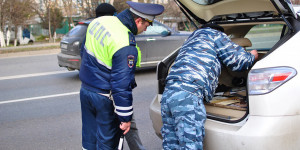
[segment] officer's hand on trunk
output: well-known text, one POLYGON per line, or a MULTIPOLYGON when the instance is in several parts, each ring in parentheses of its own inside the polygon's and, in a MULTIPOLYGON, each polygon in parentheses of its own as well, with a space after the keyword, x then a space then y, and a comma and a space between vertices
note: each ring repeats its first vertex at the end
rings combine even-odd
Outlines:
POLYGON ((131 122, 121 122, 120 127, 120 129, 124 131, 123 135, 124 133, 124 135, 130 130, 131 122))

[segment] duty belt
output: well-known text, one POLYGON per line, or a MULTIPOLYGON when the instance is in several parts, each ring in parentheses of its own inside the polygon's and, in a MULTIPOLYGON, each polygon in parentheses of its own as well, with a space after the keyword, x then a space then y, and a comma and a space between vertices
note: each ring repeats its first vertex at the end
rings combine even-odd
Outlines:
POLYGON ((111 90, 109 94, 99 93, 98 94, 108 97, 111 101, 112 99, 112 97, 111 90))

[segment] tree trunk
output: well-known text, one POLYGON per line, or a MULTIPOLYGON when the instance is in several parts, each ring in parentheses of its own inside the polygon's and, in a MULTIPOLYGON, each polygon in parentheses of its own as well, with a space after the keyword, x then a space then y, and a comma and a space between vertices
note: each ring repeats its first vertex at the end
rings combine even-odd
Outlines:
POLYGON ((4 35, 0 27, 0 36, 1 42, 0 40, 1 47, 5 47, 6 45, 5 44, 4 35))
POLYGON ((51 42, 52 38, 51 31, 51 27, 50 14, 51 10, 50 12, 50 8, 48 8, 49 14, 48 18, 49 17, 48 21, 49 19, 49 44, 51 42))
POLYGON ((1 47, 5 47, 6 45, 5 46, 4 34, 3 33, 5 32, 2 32, 3 23, 2 14, 2 7, 3 1, 1 1, 0 8, 0 43, 1 47))
POLYGON ((71 27, 74 27, 74 24, 73 19, 71 14, 70 18, 71 22, 71 27))
POLYGON ((18 46, 17 45, 17 39, 14 39, 14 47, 18 46))

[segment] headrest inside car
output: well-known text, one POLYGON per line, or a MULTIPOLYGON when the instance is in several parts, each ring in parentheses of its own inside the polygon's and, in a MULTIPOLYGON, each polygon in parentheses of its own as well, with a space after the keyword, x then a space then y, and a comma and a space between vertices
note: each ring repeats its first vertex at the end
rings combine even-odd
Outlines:
POLYGON ((235 43, 243 47, 251 47, 252 45, 251 41, 247 38, 232 38, 231 40, 235 43))

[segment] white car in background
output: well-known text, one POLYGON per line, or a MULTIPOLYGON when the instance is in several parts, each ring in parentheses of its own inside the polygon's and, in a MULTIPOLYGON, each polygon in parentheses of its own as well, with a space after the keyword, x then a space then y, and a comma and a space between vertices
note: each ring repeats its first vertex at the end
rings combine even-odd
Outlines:
MULTIPOLYGON (((35 42, 35 38, 30 32, 30 36, 29 38, 25 37, 23 39, 23 28, 20 26, 18 26, 17 31, 17 45, 32 44, 35 42)), ((4 39, 6 44, 7 44, 7 40, 9 39, 9 43, 13 44, 15 39, 15 31, 16 31, 15 27, 12 27, 12 30, 10 31, 9 32, 7 26, 5 32, 3 33, 4 35, 4 39), (7 34, 9 34, 8 38, 7 35, 7 34)))
MULTIPOLYGON (((218 24, 224 28, 227 35, 236 43, 244 47, 248 50, 257 49, 259 53, 259 59, 250 70, 242 72, 233 72, 224 67, 219 78, 219 85, 216 91, 214 99, 209 103, 205 103, 207 114, 207 120, 205 124, 205 129, 204 150, 300 150, 300 77, 298 73, 300 70, 300 18, 294 10, 290 0, 212 0, 208 1, 196 0, 174 0, 196 23, 201 24, 208 22, 213 22, 218 24)), ((172 65, 178 53, 178 49, 160 62, 157 67, 158 93, 154 98, 150 106, 150 116, 156 134, 161 137, 160 130, 162 126, 160 101, 165 87, 165 80, 172 65)))

